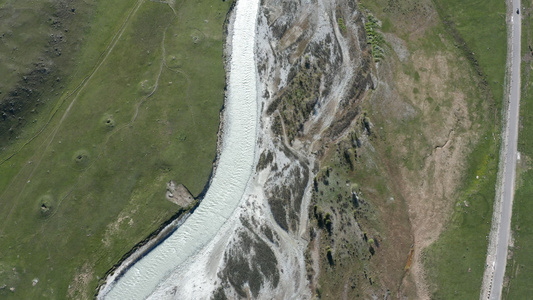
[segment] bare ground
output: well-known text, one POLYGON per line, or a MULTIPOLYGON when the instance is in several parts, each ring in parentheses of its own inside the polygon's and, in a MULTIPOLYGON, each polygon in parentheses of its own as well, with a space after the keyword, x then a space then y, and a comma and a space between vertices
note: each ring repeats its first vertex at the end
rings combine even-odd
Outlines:
POLYGON ((78 273, 75 276, 68 288, 68 294, 69 298, 74 299, 82 297, 88 294, 88 287, 89 283, 94 275, 92 268, 87 262, 80 269, 78 273))
MULTIPOLYGON (((399 126, 393 123, 399 123, 403 129, 391 129, 386 133, 396 152, 395 161, 389 161, 388 164, 399 164, 396 175, 402 195, 406 202, 414 240, 414 257, 410 270, 416 287, 417 299, 429 299, 430 295, 422 260, 423 250, 438 238, 450 216, 465 165, 465 157, 469 150, 469 144, 478 137, 470 130, 475 113, 469 111, 466 96, 461 90, 453 88, 467 73, 459 68, 459 64, 449 63, 456 59, 451 53, 438 53, 430 56, 421 51, 415 51, 409 59, 418 75, 413 75, 397 70, 394 77, 385 65, 381 70, 384 87, 375 98, 374 109, 379 110, 392 126, 399 126)), ((392 43, 404 43, 396 37, 392 43)), ((409 285, 405 276, 403 286, 409 285)))

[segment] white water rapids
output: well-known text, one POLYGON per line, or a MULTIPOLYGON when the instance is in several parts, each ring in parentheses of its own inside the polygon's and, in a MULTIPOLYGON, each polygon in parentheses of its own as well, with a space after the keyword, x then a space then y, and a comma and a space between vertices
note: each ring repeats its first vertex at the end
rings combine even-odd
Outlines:
POLYGON ((239 204, 252 173, 255 153, 257 118, 257 105, 256 66, 254 54, 256 21, 259 4, 259 0, 241 0, 237 2, 232 38, 232 50, 230 62, 230 73, 228 85, 228 95, 225 106, 221 153, 216 171, 211 184, 202 202, 193 214, 169 237, 136 263, 120 278, 102 289, 98 299, 145 299, 174 271, 189 258, 205 246, 217 233, 239 204))

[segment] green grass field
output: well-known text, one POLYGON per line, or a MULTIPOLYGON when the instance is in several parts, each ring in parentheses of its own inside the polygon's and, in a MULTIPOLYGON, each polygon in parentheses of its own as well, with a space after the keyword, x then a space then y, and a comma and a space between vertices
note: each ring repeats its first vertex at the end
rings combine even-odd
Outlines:
MULTIPOLYGON (((533 257, 529 254, 533 246, 533 206, 531 202, 533 194, 533 172, 531 168, 533 153, 533 86, 530 78, 532 69, 530 46, 532 42, 533 26, 530 10, 523 10, 522 15, 522 53, 526 59, 522 61, 522 87, 520 107, 520 128, 518 144, 518 150, 521 155, 521 160, 517 162, 517 181, 513 207, 513 212, 511 229, 514 240, 514 246, 510 247, 511 257, 507 262, 506 275, 508 280, 502 294, 502 299, 528 299, 533 292, 531 281, 533 274, 533 257)), ((522 7, 532 8, 533 1, 522 1, 522 7)))
MULTIPOLYGON (((219 1, 176 1, 173 7, 164 2, 125 1, 99 1, 91 5, 82 5, 75 11, 86 16, 70 23, 74 34, 69 35, 71 44, 64 45, 63 61, 58 61, 57 68, 63 76, 54 91, 44 90, 41 97, 49 97, 29 118, 36 119, 17 131, 17 137, 4 144, 0 156, 0 287, 0 297, 10 299, 67 298, 80 299, 91 298, 99 278, 118 261, 120 257, 180 209, 165 198, 166 184, 170 179, 185 184, 194 195, 198 195, 206 184, 215 155, 216 137, 225 84, 222 55, 223 38, 223 23, 231 3, 219 1)), ((21 8, 25 3, 5 1, 3 8, 24 11, 30 18, 21 32, 34 33, 28 28, 39 28, 36 36, 47 30, 35 25, 40 19, 30 20, 32 15, 41 13, 37 8, 21 8)), ((38 38, 34 45, 27 44, 28 52, 20 60, 25 61, 39 56, 40 46, 38 38)), ((1 81, 1 90, 10 89, 17 81, 10 77, 1 81)), ((21 68, 20 73, 24 73, 23 66, 15 60, 13 65, 21 68)))
POLYGON ((466 43, 466 48, 456 38, 456 46, 466 51, 476 62, 470 62, 479 66, 480 75, 486 80, 499 107, 501 107, 501 101, 499 101, 503 96, 503 89, 505 70, 505 65, 507 48, 506 37, 507 31, 505 26, 506 9, 505 2, 493 0, 483 1, 439 0, 434 1, 434 2, 448 32, 455 36, 456 32, 460 38, 466 43))

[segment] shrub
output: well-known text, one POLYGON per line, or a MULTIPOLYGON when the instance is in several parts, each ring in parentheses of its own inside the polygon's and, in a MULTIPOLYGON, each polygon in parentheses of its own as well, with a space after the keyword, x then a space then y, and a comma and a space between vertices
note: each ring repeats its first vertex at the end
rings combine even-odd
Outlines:
POLYGON ((338 24, 339 30, 340 28, 341 33, 346 33, 347 29, 343 18, 338 18, 337 22, 338 24))
POLYGON ((329 263, 331 265, 335 264, 334 263, 332 255, 332 251, 330 247, 328 246, 326 251, 326 255, 329 263))

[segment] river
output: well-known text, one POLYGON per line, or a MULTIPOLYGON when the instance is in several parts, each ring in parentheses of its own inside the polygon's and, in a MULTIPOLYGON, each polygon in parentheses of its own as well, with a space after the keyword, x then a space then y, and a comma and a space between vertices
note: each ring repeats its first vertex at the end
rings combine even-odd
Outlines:
POLYGON ((210 186, 202 202, 192 215, 170 236, 130 268, 116 281, 103 289, 98 297, 100 299, 143 299, 149 296, 172 272, 185 263, 187 259, 204 247, 217 233, 239 204, 253 171, 258 116, 257 101, 256 63, 254 54, 256 21, 259 4, 259 0, 239 0, 235 9, 235 23, 231 35, 232 43, 227 97, 225 104, 223 134, 218 165, 210 186))

